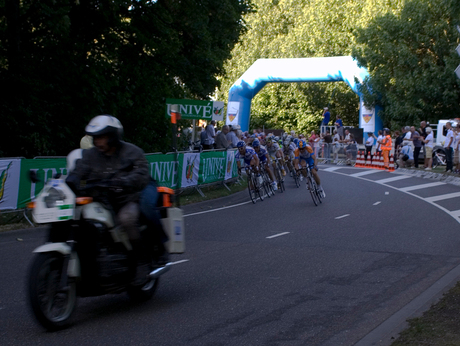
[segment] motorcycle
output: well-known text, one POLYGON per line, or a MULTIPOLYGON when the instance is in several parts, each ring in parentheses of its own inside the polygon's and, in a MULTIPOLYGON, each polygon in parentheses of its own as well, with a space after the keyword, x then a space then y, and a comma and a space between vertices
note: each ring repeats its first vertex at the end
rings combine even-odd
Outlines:
MULTIPOLYGON (((125 292, 135 301, 146 301, 152 297, 159 284, 159 277, 170 270, 171 263, 159 264, 154 261, 154 252, 153 231, 147 222, 141 221, 141 236, 143 244, 148 244, 152 259, 149 265, 149 273, 143 284, 135 285, 132 280, 132 274, 129 269, 128 256, 131 246, 126 232, 115 223, 114 213, 102 192, 98 198, 86 197, 77 197, 61 177, 57 176, 48 182, 38 196, 30 205, 34 221, 39 224, 48 224, 47 242, 34 250, 35 256, 32 261, 28 277, 28 285, 29 303, 38 322, 48 330, 58 330, 70 325, 78 297, 86 297, 125 292)), ((164 244, 169 253, 181 253, 185 251, 183 218, 181 209, 172 207, 170 201, 171 189, 160 187, 161 222, 169 240, 164 244)), ((92 187, 104 191, 108 189, 95 183, 92 187)))

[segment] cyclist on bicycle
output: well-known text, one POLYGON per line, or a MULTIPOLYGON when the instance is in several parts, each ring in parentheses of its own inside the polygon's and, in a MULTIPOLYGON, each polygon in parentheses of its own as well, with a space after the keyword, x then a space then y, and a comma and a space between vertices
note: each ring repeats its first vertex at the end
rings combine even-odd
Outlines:
POLYGON ((277 188, 277 183, 274 177, 274 175, 270 167, 271 160, 270 159, 267 151, 265 147, 261 145, 259 140, 255 139, 252 144, 252 146, 254 150, 257 154, 261 165, 263 165, 268 173, 272 183, 273 188, 276 192, 277 188))
POLYGON ((297 149, 296 145, 292 142, 291 142, 289 138, 286 138, 284 142, 283 151, 284 156, 286 165, 290 172, 292 177, 292 173, 294 170, 293 164, 295 157, 295 150, 297 149))
POLYGON ((235 159, 237 160, 238 171, 240 172, 242 168, 241 166, 240 159, 243 159, 246 167, 253 169, 254 171, 258 173, 259 160, 258 156, 254 150, 254 149, 245 145, 247 144, 243 141, 239 141, 237 144, 238 151, 235 155, 235 159))
POLYGON ((326 196, 324 191, 321 185, 321 182, 318 174, 317 159, 313 151, 313 148, 303 139, 298 141, 298 147, 295 151, 295 158, 294 165, 298 170, 302 169, 301 171, 303 176, 306 177, 307 173, 305 169, 307 164, 317 184, 319 190, 323 198, 326 196))
POLYGON ((266 143, 267 147, 266 148, 270 158, 273 162, 273 166, 275 170, 276 168, 276 159, 278 159, 281 165, 282 169, 282 175, 285 176, 286 172, 284 168, 285 163, 284 162, 284 156, 282 151, 278 144, 274 142, 274 138, 271 136, 266 138, 266 143))

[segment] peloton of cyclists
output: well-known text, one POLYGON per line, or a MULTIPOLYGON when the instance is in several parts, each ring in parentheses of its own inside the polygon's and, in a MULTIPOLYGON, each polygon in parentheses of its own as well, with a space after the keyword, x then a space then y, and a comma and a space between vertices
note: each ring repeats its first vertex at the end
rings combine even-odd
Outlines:
MULTIPOLYGON (((321 185, 321 182, 318 173, 317 163, 317 159, 313 151, 313 148, 303 139, 298 140, 298 147, 295 151, 295 156, 294 165, 296 169, 300 170, 301 168, 305 168, 307 163, 315 180, 318 186, 318 188, 324 199, 325 195, 326 196, 324 191, 321 185)), ((305 169, 301 170, 303 176, 306 177, 307 173, 305 169)))
POLYGON ((277 158, 280 162, 282 169, 282 175, 285 176, 286 174, 284 167, 285 166, 283 152, 278 144, 279 143, 274 142, 274 137, 272 136, 267 136, 266 141, 266 148, 270 158, 273 162, 273 166, 275 170, 276 168, 276 160, 277 158))

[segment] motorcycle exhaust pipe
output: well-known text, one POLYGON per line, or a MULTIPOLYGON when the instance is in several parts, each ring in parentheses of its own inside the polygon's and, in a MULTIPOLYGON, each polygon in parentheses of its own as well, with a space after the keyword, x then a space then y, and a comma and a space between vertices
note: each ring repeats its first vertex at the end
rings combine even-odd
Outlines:
POLYGON ((161 267, 154 270, 149 274, 149 277, 153 279, 156 279, 163 274, 170 270, 170 268, 172 265, 171 263, 167 263, 164 267, 161 267))

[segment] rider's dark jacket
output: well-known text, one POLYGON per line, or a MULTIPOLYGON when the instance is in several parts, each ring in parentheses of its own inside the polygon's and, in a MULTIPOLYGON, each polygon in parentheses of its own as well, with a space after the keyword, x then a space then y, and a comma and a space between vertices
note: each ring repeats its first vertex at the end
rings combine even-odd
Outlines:
POLYGON ((83 150, 81 159, 77 161, 75 169, 69 174, 66 180, 67 184, 77 190, 79 190, 84 187, 87 181, 98 180, 106 180, 112 182, 114 186, 119 186, 123 189, 117 196, 116 205, 121 206, 129 202, 138 202, 141 191, 147 186, 149 179, 148 163, 142 150, 138 147, 132 144, 120 141, 116 151, 113 155, 109 156, 101 152, 95 147, 83 150))

